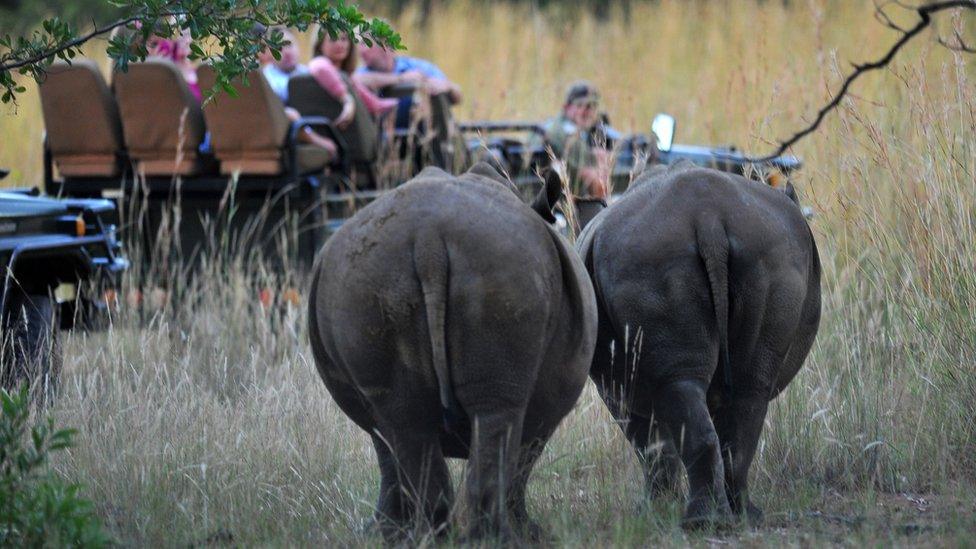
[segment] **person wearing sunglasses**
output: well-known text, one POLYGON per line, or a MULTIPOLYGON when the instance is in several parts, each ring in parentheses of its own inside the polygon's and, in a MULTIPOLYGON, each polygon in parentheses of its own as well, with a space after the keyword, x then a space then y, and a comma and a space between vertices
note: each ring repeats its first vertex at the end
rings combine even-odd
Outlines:
POLYGON ((549 120, 544 125, 545 133, 544 144, 551 148, 557 160, 565 162, 572 192, 579 198, 594 198, 607 199, 609 192, 610 155, 609 143, 599 137, 606 134, 600 129, 602 123, 599 92, 591 83, 584 81, 573 83, 568 89, 561 114, 549 120))

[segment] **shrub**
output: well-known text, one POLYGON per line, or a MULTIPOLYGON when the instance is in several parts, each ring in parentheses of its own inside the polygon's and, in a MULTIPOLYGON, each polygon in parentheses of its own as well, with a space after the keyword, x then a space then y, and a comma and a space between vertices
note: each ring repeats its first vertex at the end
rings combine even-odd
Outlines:
POLYGON ((72 429, 56 429, 52 418, 31 426, 31 400, 26 386, 15 394, 0 389, 0 546, 36 547, 55 546, 102 547, 110 541, 94 513, 92 504, 80 496, 81 485, 65 483, 51 471, 48 463, 52 453, 70 447, 76 431, 72 429))

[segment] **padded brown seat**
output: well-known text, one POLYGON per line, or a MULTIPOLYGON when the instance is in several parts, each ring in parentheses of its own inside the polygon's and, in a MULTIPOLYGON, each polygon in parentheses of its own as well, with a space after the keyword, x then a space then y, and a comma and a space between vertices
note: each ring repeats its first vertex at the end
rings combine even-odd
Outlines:
MULTIPOLYGON (((221 94, 213 98, 202 110, 211 135, 211 144, 222 174, 265 175, 279 175, 288 171, 288 140, 291 124, 284 111, 285 107, 281 100, 273 91, 260 71, 249 73, 247 87, 240 81, 233 83, 239 97, 221 94)), ((331 159, 328 151, 313 145, 298 145, 296 152, 297 173, 302 174, 321 172, 331 159)), ((199 69, 200 84, 203 89, 211 89, 215 86, 216 76, 211 66, 206 66, 199 69)))
POLYGON ((123 150, 123 134, 117 105, 103 77, 94 62, 87 60, 76 60, 71 65, 61 62, 53 64, 47 71, 46 77, 40 85, 41 104, 51 158, 63 177, 111 177, 120 175, 120 160, 123 150))
MULTIPOLYGON (((431 164, 456 174, 467 168, 471 163, 464 137, 458 130, 452 114, 452 104, 449 93, 442 93, 428 96, 426 102, 421 101, 421 108, 412 108, 410 112, 410 120, 406 120, 402 135, 423 144, 421 165, 431 164)), ((400 99, 408 97, 416 103, 419 90, 415 84, 401 84, 384 87, 380 92, 383 97, 400 99)))
POLYGON ((430 96, 431 116, 431 123, 434 133, 432 148, 433 159, 437 165, 450 172, 457 173, 467 168, 470 163, 470 158, 464 138, 458 130, 452 115, 450 98, 447 93, 430 96))
MULTIPOLYGON (((362 166, 374 164, 378 157, 380 138, 379 128, 366 108, 355 93, 350 92, 356 102, 355 118, 346 128, 337 130, 346 148, 341 152, 349 163, 362 166)), ((304 116, 323 116, 333 120, 339 115, 342 109, 342 103, 330 94, 310 75, 292 77, 289 82, 289 104, 304 116)), ((353 89, 344 75, 349 90, 353 89)))
POLYGON ((167 60, 150 60, 143 63, 130 64, 127 72, 116 72, 114 79, 114 89, 119 105, 125 139, 130 157, 136 165, 138 171, 146 176, 197 175, 205 171, 208 166, 198 152, 198 148, 205 135, 205 126, 200 104, 193 95, 178 68, 167 60))

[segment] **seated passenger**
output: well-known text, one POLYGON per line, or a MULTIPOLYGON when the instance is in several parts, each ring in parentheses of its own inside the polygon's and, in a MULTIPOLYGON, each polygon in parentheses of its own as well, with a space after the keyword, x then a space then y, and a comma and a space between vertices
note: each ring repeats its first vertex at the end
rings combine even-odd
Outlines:
MULTIPOLYGON (((265 48, 257 57, 262 66, 262 73, 272 90, 282 99, 282 104, 287 103, 288 95, 288 82, 291 77, 309 73, 308 68, 298 62, 298 51, 294 34, 288 29, 277 27, 276 29, 282 32, 284 43, 280 51, 280 59, 275 60, 269 49, 265 48)), ((316 132, 311 127, 305 127, 298 135, 298 140, 303 143, 312 144, 327 150, 333 159, 338 155, 338 149, 334 141, 316 132)), ((285 106, 285 115, 293 122, 298 120, 302 117, 296 109, 285 106)))
POLYGON ((366 86, 353 80, 348 80, 348 76, 355 70, 357 63, 356 50, 348 36, 342 32, 334 41, 325 31, 320 31, 319 37, 314 46, 314 57, 309 65, 309 71, 319 84, 331 95, 343 103, 343 108, 334 123, 342 129, 352 122, 355 113, 356 103, 350 92, 350 86, 357 95, 372 116, 376 117, 392 110, 398 104, 396 99, 382 99, 366 86), (343 79, 343 73, 347 74, 347 79, 343 79))
MULTIPOLYGON (((357 70, 354 76, 355 80, 377 91, 385 87, 406 84, 412 84, 423 87, 430 95, 447 94, 452 104, 459 104, 462 99, 461 88, 447 78, 443 71, 431 62, 421 59, 397 55, 387 48, 375 43, 371 47, 361 42, 359 50, 365 65, 357 70)), ((399 129, 409 126, 409 117, 412 97, 400 98, 396 124, 399 129)))
POLYGON ((165 38, 153 35, 146 44, 149 57, 163 58, 172 61, 181 72, 191 92, 198 101, 202 101, 202 91, 198 82, 195 62, 189 60, 191 39, 190 35, 185 31, 173 38, 165 38))
POLYGON ((275 60, 268 49, 259 54, 259 61, 262 65, 262 72, 273 91, 281 98, 283 103, 287 103, 288 97, 288 82, 291 77, 308 74, 308 67, 299 63, 299 55, 294 34, 290 30, 278 28, 282 33, 284 43, 280 51, 280 58, 275 60))
POLYGON ((589 82, 577 82, 570 86, 560 115, 547 121, 545 125, 545 144, 551 147, 557 158, 565 162, 570 180, 570 187, 575 196, 582 198, 595 198, 606 199, 609 193, 610 153, 606 139, 608 129, 602 127, 599 111, 599 92, 589 82))

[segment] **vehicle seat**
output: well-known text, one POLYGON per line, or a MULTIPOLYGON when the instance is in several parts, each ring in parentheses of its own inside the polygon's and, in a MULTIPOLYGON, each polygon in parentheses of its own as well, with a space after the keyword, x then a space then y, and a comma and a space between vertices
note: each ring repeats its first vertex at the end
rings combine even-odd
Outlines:
MULTIPOLYGON (((346 75, 342 76, 356 103, 355 119, 344 129, 336 129, 344 142, 345 148, 342 153, 350 164, 358 166, 371 166, 377 161, 380 141, 379 128, 365 106, 354 92, 346 75)), ((324 116, 333 120, 341 113, 342 103, 330 94, 309 74, 290 78, 289 85, 289 104, 304 116, 324 116)))
POLYGON ((146 176, 197 175, 205 171, 208 166, 206 160, 198 153, 198 149, 205 136, 206 130, 200 105, 191 92, 181 73, 173 63, 163 60, 149 60, 143 63, 130 64, 127 72, 116 72, 113 85, 120 109, 124 134, 130 157, 136 165, 138 171, 146 176))
MULTIPOLYGON (((273 91, 260 71, 254 71, 247 75, 249 86, 239 80, 233 83, 239 97, 233 97, 225 93, 215 96, 203 109, 204 118, 211 133, 211 142, 215 157, 220 161, 220 172, 228 176, 237 172, 248 175, 280 175, 288 169, 287 140, 291 124, 284 111, 285 107, 281 100, 273 91)), ((297 145, 296 154, 299 174, 321 172, 330 160, 329 152, 315 145, 297 145)), ((216 75, 212 67, 204 66, 199 69, 200 84, 204 90, 215 87, 216 75)))
POLYGON ((448 94, 438 94, 430 97, 431 125, 434 132, 434 138, 432 142, 432 153, 434 162, 440 167, 453 173, 457 173, 467 168, 470 163, 470 157, 463 137, 458 130, 452 115, 450 98, 448 94))
POLYGON ((70 64, 57 62, 47 69, 46 76, 39 88, 48 144, 53 161, 63 177, 111 177, 119 175, 120 169, 119 159, 123 151, 123 134, 118 107, 102 75, 93 61, 79 59, 70 64))

